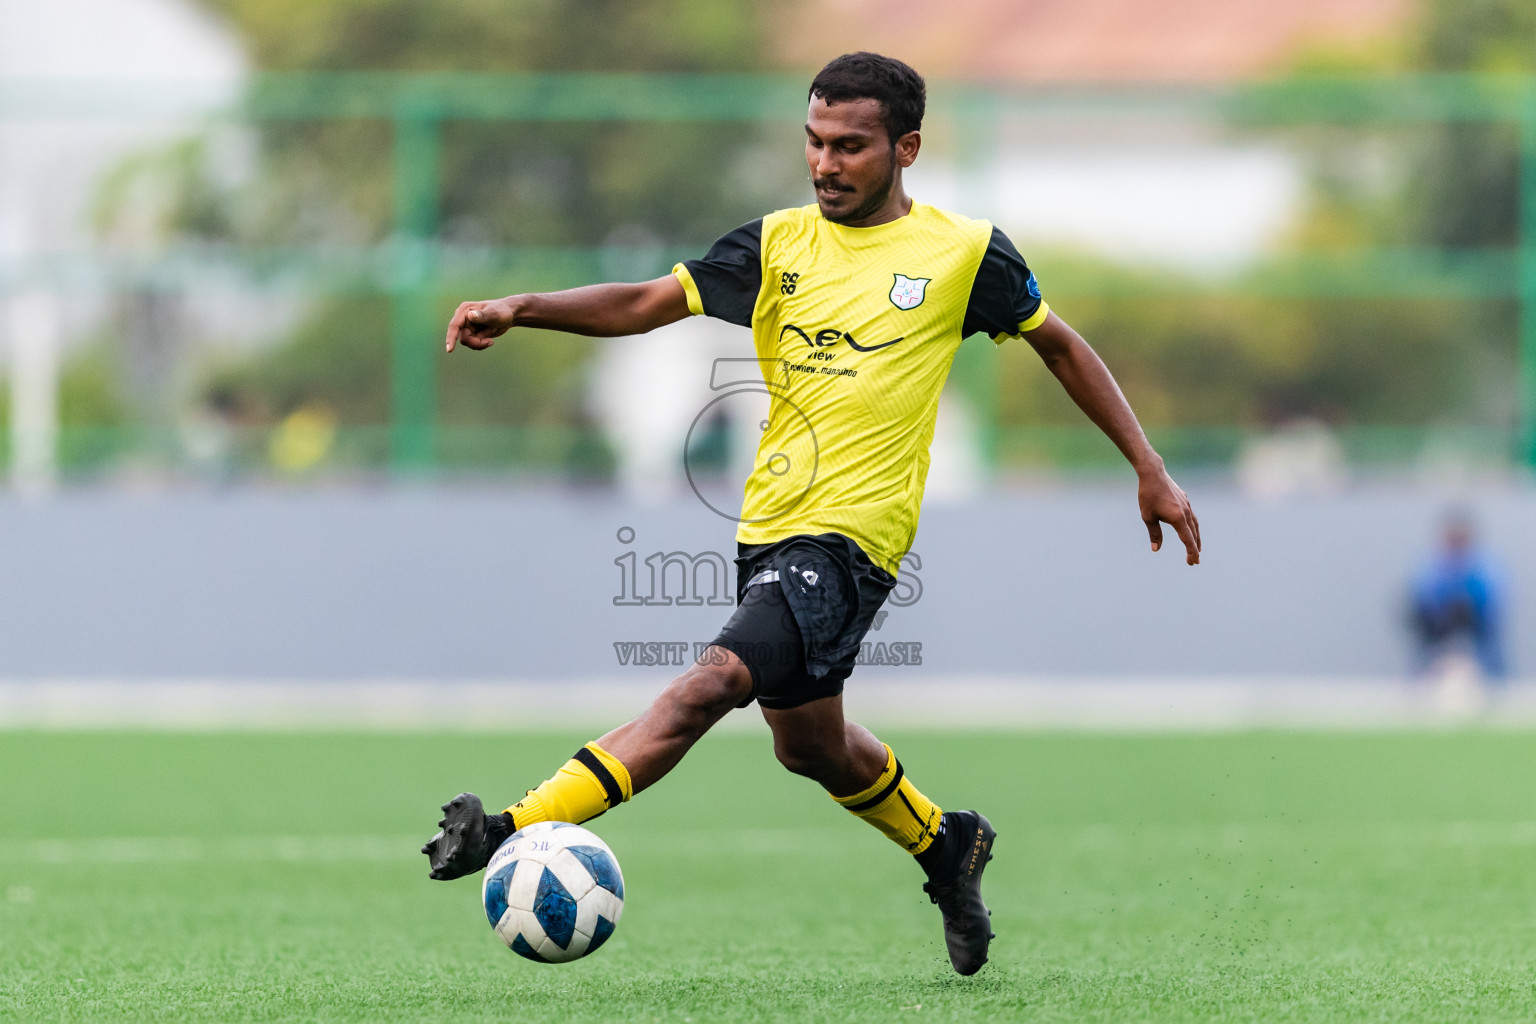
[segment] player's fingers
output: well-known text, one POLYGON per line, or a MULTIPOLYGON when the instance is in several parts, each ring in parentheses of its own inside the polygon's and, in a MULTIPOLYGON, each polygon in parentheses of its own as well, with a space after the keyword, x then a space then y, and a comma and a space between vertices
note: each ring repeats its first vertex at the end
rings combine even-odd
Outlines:
POLYGON ((477 305, 468 310, 466 315, 467 325, 473 340, 472 346, 478 350, 489 347, 492 342, 494 326, 494 319, 490 311, 481 306, 477 305))
POLYGON ((1186 548, 1186 562, 1190 565, 1199 564, 1200 550, 1188 517, 1181 517, 1170 523, 1175 529, 1186 548))
POLYGON ((496 304, 488 302, 466 304, 465 319, 460 338, 467 346, 476 350, 483 350, 490 347, 494 343, 494 339, 506 331, 511 325, 496 304))
POLYGON ((1163 539, 1161 524, 1155 516, 1145 520, 1151 543, 1151 548, 1153 552, 1157 552, 1161 547, 1163 539))
POLYGON ((464 328, 466 315, 470 306, 470 303, 461 303, 452 317, 448 326, 446 340, 446 351, 452 352, 459 341, 461 332, 464 328))
POLYGON ((1197 550, 1203 550, 1203 546, 1198 519, 1194 513, 1191 506, 1186 503, 1186 510, 1188 518, 1191 523, 1197 550))
POLYGON ((458 335, 458 341, 470 349, 483 350, 493 345, 493 339, 505 329, 499 322, 494 309, 489 308, 488 303, 465 303, 458 335))

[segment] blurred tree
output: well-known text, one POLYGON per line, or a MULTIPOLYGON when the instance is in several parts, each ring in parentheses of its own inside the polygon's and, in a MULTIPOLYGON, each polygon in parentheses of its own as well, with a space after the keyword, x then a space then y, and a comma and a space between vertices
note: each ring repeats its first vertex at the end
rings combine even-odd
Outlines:
MULTIPOLYGON (((1454 338, 1460 303, 1444 300, 1281 299, 1195 291, 1185 294, 1158 294, 1172 284, 1165 273, 1154 279, 1132 270, 1074 263, 1045 255, 1030 260, 1042 269, 1042 285, 1049 294, 1051 274, 1075 278, 1072 293, 1052 303, 1101 353, 1147 426, 1270 426, 1298 419, 1371 424, 1423 423, 1473 411, 1486 368, 1449 340, 1454 338)), ((1007 343, 986 357, 999 359, 999 417, 1003 424, 1072 426, 1082 417, 1026 344, 1007 343)), ((966 345, 990 344, 974 338, 966 345)))
MULTIPOLYGON (((1319 212, 1304 228, 1304 242, 1369 241, 1453 248, 1514 245, 1518 240, 1518 139, 1514 126, 1460 122, 1397 130, 1303 130, 1297 134, 1310 142, 1317 172, 1315 180, 1319 212)), ((1531 0, 1421 0, 1419 18, 1411 24, 1403 40, 1359 51, 1311 50, 1297 58, 1296 74, 1428 73, 1536 73, 1536 3, 1531 0)))
MULTIPOLYGON (((699 246, 763 210, 763 188, 743 187, 743 164, 759 134, 755 125, 721 123, 516 123, 476 121, 443 124, 438 219, 440 240, 460 246, 620 246, 643 257, 624 268, 633 277, 666 272, 660 254, 678 245, 699 246)), ((234 25, 261 71, 552 72, 570 71, 751 72, 765 61, 762 6, 743 0, 403 0, 199 0, 234 25)), ((203 185, 178 188, 189 200, 173 219, 180 234, 268 246, 378 244, 393 231, 391 125, 377 120, 271 121, 257 125, 258 172, 249 186, 220 194, 228 209, 211 217, 202 199, 215 191, 203 185)), ((330 407, 344 424, 380 424, 389 418, 388 315, 383 296, 324 299, 285 345, 211 369, 202 392, 234 402, 258 422, 272 422, 299 408, 330 407)), ((581 369, 592 347, 582 341, 529 337, 442 366, 439 407, 446 423, 580 424, 581 369)), ((473 283, 444 282, 444 323, 453 298, 483 297, 484 274, 473 283)), ((585 282, 544 275, 541 281, 498 281, 498 294, 530 287, 561 287, 585 282)))
MULTIPOLYGON (((1396 188, 1377 195, 1373 234, 1387 243, 1447 249, 1512 248, 1520 242, 1520 160, 1518 128, 1513 124, 1459 123, 1436 124, 1415 132, 1397 143, 1402 160, 1396 188)), ((1432 72, 1536 73, 1536 4, 1529 0, 1427 0, 1411 46, 1406 51, 1409 70, 1432 72)), ((1445 412, 1485 423, 1513 422, 1517 403, 1518 302, 1503 300, 1464 303, 1443 334, 1442 349, 1455 352, 1464 364, 1460 372, 1443 380, 1448 392, 1459 377, 1461 403, 1447 395, 1445 412)))
MULTIPOLYGON (((1113 267, 1057 260, 1056 267, 1071 272, 1077 294, 1057 306, 1105 355, 1134 405, 1151 426, 1271 426, 1302 418, 1338 424, 1401 425, 1455 422, 1499 426, 1513 421, 1516 305, 1512 300, 1245 298, 1194 288, 1189 296, 1158 298, 1159 285, 1182 291, 1166 272, 1156 279, 1113 267)), ((1300 127, 1290 133, 1313 164, 1310 210, 1272 259, 1276 268, 1313 249, 1401 247, 1449 250, 1511 247, 1518 241, 1518 141, 1513 126, 1455 123, 1392 129, 1300 127)), ((1298 59, 1297 74, 1408 71, 1536 72, 1536 3, 1531 0, 1429 0, 1403 40, 1358 52, 1309 52, 1298 59)), ((1070 425, 1076 413, 1026 349, 1004 349, 1001 422, 1018 425, 1070 425)), ((1052 260, 1031 254, 1050 292, 1052 260)))
MULTIPOLYGON (((1166 297, 1142 298, 1159 290, 1130 271, 1085 262, 1072 273, 1103 278, 1102 297, 1069 299, 1060 310, 1103 350, 1149 424, 1265 426, 1300 416, 1357 423, 1496 422, 1512 409, 1513 315, 1508 302, 1252 299, 1182 288, 1165 270, 1166 297)), ((444 125, 439 218, 441 240, 460 246, 620 246, 655 258, 633 260, 618 273, 632 278, 665 270, 659 254, 680 245, 694 248, 776 203, 799 201, 795 146, 763 147, 757 127, 740 125, 459 122, 444 125)), ((199 0, 242 32, 257 67, 268 71, 752 71, 767 60, 765 8, 740 0, 331 0, 199 0)), ((213 153, 194 145, 126 169, 105 191, 103 233, 119 232, 153 208, 162 234, 270 245, 379 243, 392 231, 391 125, 375 121, 272 121, 255 128, 255 177, 238 187, 219 183, 213 153), (147 176, 179 184, 159 194, 137 182, 147 176), (145 206, 144 195, 174 196, 171 206, 145 206)), ((1313 210, 1277 262, 1311 246, 1504 247, 1514 242, 1517 168, 1514 134, 1497 126, 1443 125, 1408 132, 1300 130, 1316 157, 1313 210)), ((286 343, 210 370, 201 389, 251 422, 275 423, 298 409, 330 409, 341 425, 380 424, 388 418, 388 312, 383 297, 350 295, 322 300, 286 343)), ((591 342, 532 334, 477 356, 444 361, 439 379, 441 419, 457 425, 580 426, 583 370, 591 342)), ((1330 70, 1529 70, 1536 66, 1536 4, 1528 0, 1428 0, 1411 42, 1381 53, 1330 58, 1330 70)), ((1079 422, 1024 346, 1002 352, 1004 423, 1079 422)), ((581 283, 547 274, 497 283, 501 291, 581 283)), ((484 276, 443 289, 444 315, 455 298, 487 294, 484 276)), ((1039 260, 1049 293, 1052 260, 1039 260)))
POLYGON ((200 0, 206 6, 226 16, 242 32, 256 64, 264 70, 525 71, 721 71, 758 67, 764 56, 758 33, 761 5, 744 0, 437 0, 430 4, 401 0, 200 0))
MULTIPOLYGON (((1407 195, 1410 216, 1403 220, 1414 240, 1449 247, 1511 245, 1518 243, 1519 207, 1519 163, 1517 130, 1508 125, 1451 124, 1437 127, 1411 165, 1407 195)), ((1421 32, 1416 64, 1422 70, 1438 72, 1536 72, 1536 4, 1528 0, 1430 0, 1421 32)))
MULTIPOLYGON (((206 135, 183 140, 124 159, 99 183, 92 213, 93 226, 105 250, 131 264, 137 258, 162 255, 173 241, 204 242, 232 237, 237 227, 231 220, 236 194, 218 174, 206 135)), ((130 420, 165 427, 176 418, 189 378, 186 365, 190 344, 184 289, 179 282, 131 274, 112 297, 109 346, 116 366, 112 380, 116 401, 128 411, 130 420)), ((65 425, 79 425, 68 420, 66 411, 82 407, 72 400, 68 389, 80 381, 96 379, 88 376, 62 380, 61 416, 65 425)))
MULTIPOLYGON (((200 0, 232 21, 263 71, 554 72, 578 71, 743 72, 762 68, 761 7, 746 0, 443 0, 426 5, 410 0, 200 0)), ((446 126, 440 216, 454 240, 493 244, 598 244, 617 228, 638 223, 662 239, 712 240, 734 218, 757 215, 730 172, 735 153, 753 137, 748 126, 652 123, 641 125, 471 123, 446 126)), ((347 239, 377 241, 391 231, 390 126, 375 121, 275 122, 262 126, 266 209, 260 232, 273 240, 347 239)))

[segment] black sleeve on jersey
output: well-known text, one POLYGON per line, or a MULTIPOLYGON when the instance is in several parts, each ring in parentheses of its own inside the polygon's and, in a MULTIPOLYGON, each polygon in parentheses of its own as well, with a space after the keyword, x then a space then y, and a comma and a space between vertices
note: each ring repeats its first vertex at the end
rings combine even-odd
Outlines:
POLYGON ((1033 274, 1020 254, 1004 233, 994 227, 988 246, 974 279, 962 326, 962 338, 980 332, 990 336, 1017 334, 1019 325, 1036 313, 1042 300, 1033 274))
POLYGON ((683 262, 697 289, 706 315, 749 328, 761 283, 761 240, 762 222, 759 218, 728 233, 717 240, 702 260, 691 260, 683 262))

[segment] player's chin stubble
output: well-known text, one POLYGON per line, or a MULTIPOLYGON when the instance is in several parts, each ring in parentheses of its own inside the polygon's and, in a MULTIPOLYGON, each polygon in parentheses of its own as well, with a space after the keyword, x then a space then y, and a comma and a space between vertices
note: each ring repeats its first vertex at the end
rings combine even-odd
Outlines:
MULTIPOLYGON (((819 208, 824 218, 830 222, 843 224, 860 221, 868 218, 884 206, 888 199, 894 183, 895 165, 893 161, 890 171, 884 181, 876 188, 870 191, 867 197, 851 210, 844 212, 829 209, 818 191, 817 198, 819 208)), ((856 194, 855 190, 845 185, 839 195, 856 194)), ((818 188, 826 182, 817 182, 813 178, 813 186, 818 188)))

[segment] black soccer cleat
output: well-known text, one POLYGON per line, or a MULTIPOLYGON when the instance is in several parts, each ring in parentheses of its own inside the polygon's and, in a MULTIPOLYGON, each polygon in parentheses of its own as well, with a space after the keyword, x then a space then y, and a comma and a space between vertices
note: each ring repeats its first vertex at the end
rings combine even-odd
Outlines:
POLYGON ((503 841, 515 831, 511 815, 504 812, 496 815, 485 815, 480 797, 470 793, 462 793, 443 806, 444 817, 437 823, 442 829, 422 846, 421 852, 429 857, 430 877, 436 880, 452 880, 482 870, 503 841))
POLYGON ((980 883, 985 866, 991 859, 996 833, 986 818, 977 811, 945 812, 942 821, 947 843, 953 845, 943 872, 922 887, 933 903, 939 906, 943 919, 946 944, 952 965, 963 977, 975 974, 987 961, 989 942, 994 937, 990 925, 990 912, 981 898, 980 883))

